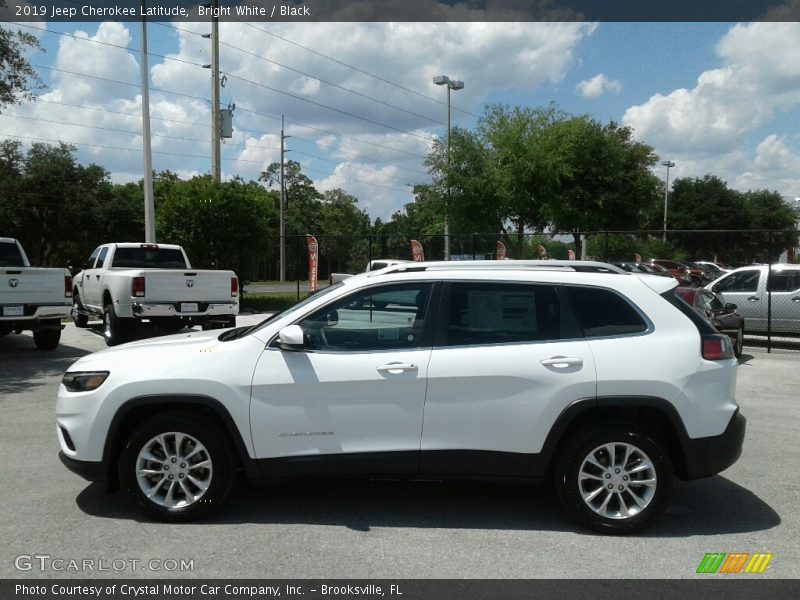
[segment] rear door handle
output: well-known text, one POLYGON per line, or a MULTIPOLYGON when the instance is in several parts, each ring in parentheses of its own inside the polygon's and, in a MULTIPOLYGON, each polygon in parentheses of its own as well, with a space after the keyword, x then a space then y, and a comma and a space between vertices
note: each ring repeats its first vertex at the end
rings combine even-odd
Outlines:
POLYGON ((411 363, 391 363, 379 366, 376 368, 378 372, 384 373, 395 374, 399 374, 403 372, 416 371, 418 370, 418 365, 411 363))
POLYGON ((552 367, 562 369, 574 366, 583 366, 583 359, 579 357, 572 357, 556 356, 548 359, 544 359, 539 362, 544 366, 552 367))
POLYGON ((98 275, 100 274, 96 275, 96 280, 99 280, 100 279, 100 275, 98 275))
POLYGON ((792 301, 796 303, 800 303, 800 297, 795 297, 791 299, 793 300, 792 301))

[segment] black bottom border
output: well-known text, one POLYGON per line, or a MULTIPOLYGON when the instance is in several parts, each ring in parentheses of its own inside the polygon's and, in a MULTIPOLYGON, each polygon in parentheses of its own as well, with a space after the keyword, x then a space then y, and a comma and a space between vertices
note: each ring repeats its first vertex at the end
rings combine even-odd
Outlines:
POLYGON ((37 600, 83 600, 89 598, 104 600, 124 600, 134 598, 140 600, 245 600, 282 598, 288 600, 312 600, 337 599, 376 600, 390 598, 396 600, 524 600, 554 598, 576 600, 618 600, 646 598, 650 600, 679 598, 685 600, 723 598, 727 600, 784 599, 800 597, 800 579, 774 579, 736 575, 725 576, 705 576, 690 580, 642 579, 606 580, 588 579, 485 580, 411 579, 350 580, 338 579, 171 579, 6 579, 0 580, 0 598, 7 600, 27 598, 37 600))

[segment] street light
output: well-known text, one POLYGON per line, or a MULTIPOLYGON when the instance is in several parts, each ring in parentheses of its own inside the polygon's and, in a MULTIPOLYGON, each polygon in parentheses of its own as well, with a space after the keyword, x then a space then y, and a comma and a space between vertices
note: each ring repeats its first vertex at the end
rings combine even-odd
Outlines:
POLYGON ((661 164, 667 168, 666 173, 665 194, 664 203, 663 235, 662 240, 666 242, 667 220, 668 203, 669 181, 669 169, 675 166, 675 163, 670 161, 664 161, 661 164))
POLYGON ((445 206, 444 237, 445 235, 444 256, 444 260, 450 260, 449 218, 450 188, 449 180, 450 152, 451 90, 460 90, 464 88, 464 82, 450 79, 447 76, 441 75, 433 77, 433 83, 437 85, 447 85, 447 131, 446 154, 446 161, 448 169, 447 176, 447 194, 445 206))

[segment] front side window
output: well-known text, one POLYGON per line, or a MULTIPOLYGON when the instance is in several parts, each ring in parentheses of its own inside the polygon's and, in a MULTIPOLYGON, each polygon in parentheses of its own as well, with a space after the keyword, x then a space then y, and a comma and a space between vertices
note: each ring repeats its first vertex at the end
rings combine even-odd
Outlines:
POLYGON ((90 269, 94 267, 94 265, 95 261, 99 254, 102 248, 98 246, 91 255, 87 261, 86 266, 87 269, 90 269))
POLYGON ((98 257, 97 261, 96 268, 102 268, 108 251, 108 247, 103 247, 98 257))
POLYGON ((758 284, 760 274, 760 270, 748 270, 732 274, 718 282, 714 287, 714 291, 723 293, 728 292, 757 292, 758 284))
POLYGON ((423 283, 394 286, 383 286, 359 291, 320 309, 298 323, 305 333, 306 347, 311 350, 324 351, 365 351, 419 348, 425 344, 424 333, 433 284, 423 283))
POLYGON ((571 286, 567 286, 574 313, 586 337, 590 338, 636 334, 643 333, 648 330, 648 325, 638 311, 626 300, 618 294, 610 290, 599 288, 571 286))
POLYGON ((453 283, 450 288, 448 318, 445 341, 448 346, 509 343, 556 340, 560 339, 560 303, 555 287, 547 285, 491 283, 453 283))

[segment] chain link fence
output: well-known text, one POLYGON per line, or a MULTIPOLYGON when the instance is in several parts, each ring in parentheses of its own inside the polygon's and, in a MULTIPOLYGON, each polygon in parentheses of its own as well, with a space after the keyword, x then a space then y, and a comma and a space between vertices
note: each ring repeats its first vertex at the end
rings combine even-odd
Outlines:
MULTIPOLYGON (((449 258, 445 254, 444 235, 412 234, 317 236, 319 288, 326 287, 331 273, 356 273, 364 271, 370 261, 379 259, 412 260, 412 239, 422 244, 425 260, 495 260, 499 258, 537 260, 576 258, 614 263, 628 270, 658 270, 661 275, 676 277, 682 286, 708 287, 719 294, 720 308, 710 297, 698 298, 697 311, 732 310, 725 304, 733 304, 744 319, 747 345, 765 346, 770 351, 776 349, 800 351, 800 263, 799 232, 795 231, 705 230, 700 231, 643 231, 553 232, 540 233, 518 232, 454 234, 450 236, 449 258), (747 267, 730 276, 729 270, 747 267)), ((280 238, 268 239, 268 254, 253 261, 252 273, 240 274, 248 294, 281 295, 291 302, 304 298, 309 290, 306 236, 285 236, 285 282, 278 282, 280 270, 279 259, 280 238)))

